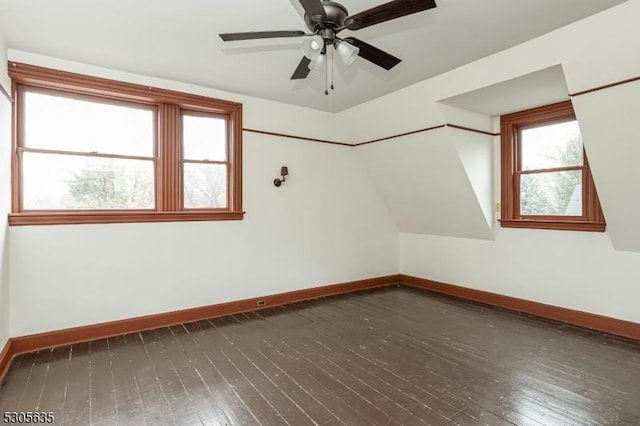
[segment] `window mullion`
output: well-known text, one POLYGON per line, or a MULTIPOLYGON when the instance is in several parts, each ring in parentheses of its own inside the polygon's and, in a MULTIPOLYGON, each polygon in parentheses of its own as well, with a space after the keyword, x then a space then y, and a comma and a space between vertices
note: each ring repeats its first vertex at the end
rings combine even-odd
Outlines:
POLYGON ((19 148, 24 146, 25 127, 24 122, 25 116, 24 89, 20 86, 14 83, 13 87, 15 99, 13 103, 12 136, 12 140, 13 155, 11 167, 12 185, 12 213, 16 213, 22 211, 23 207, 23 183, 21 163, 23 155, 19 148))
POLYGON ((164 104, 159 106, 158 129, 158 185, 157 189, 158 201, 158 209, 161 211, 180 211, 182 208, 182 170, 181 137, 181 118, 180 107, 176 105, 164 104))
POLYGON ((521 217, 521 207, 520 209, 521 201, 520 189, 521 187, 521 174, 516 171, 513 174, 513 183, 511 199, 512 199, 512 205, 511 207, 512 217, 517 217, 517 218, 521 217))

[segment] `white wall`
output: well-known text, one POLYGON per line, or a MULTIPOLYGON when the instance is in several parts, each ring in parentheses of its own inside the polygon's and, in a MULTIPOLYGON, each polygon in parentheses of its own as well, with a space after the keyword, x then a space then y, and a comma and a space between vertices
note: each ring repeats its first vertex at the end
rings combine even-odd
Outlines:
MULTIPOLYGON (((400 272, 406 274, 632 321, 640 322, 640 310, 637 305, 640 295, 640 253, 616 250, 611 239, 615 237, 619 247, 629 251, 640 247, 640 227, 637 219, 637 168, 631 165, 640 163, 636 121, 630 117, 637 112, 637 83, 602 92, 606 99, 606 106, 590 110, 601 96, 576 98, 576 112, 584 134, 585 144, 605 213, 612 233, 568 232, 501 228, 493 218, 494 241, 482 241, 470 233, 457 235, 445 232, 430 232, 441 236, 405 232, 400 234, 400 272), (618 193, 625 174, 631 181, 618 193), (635 108, 628 113, 623 112, 634 101, 635 108), (615 90, 626 93, 621 97, 615 97, 615 90), (608 108, 607 115, 598 114, 608 108)), ((355 142, 440 124, 436 108, 440 100, 480 89, 561 64, 569 91, 573 92, 640 75, 640 59, 628 53, 640 51, 640 30, 636 17, 640 15, 640 0, 631 0, 621 5, 523 44, 344 112, 342 120, 352 123, 350 138, 355 142)), ((423 214, 427 215, 432 204, 436 210, 458 198, 458 193, 438 194, 435 189, 429 193, 414 192, 422 198, 411 205, 423 208, 423 214)), ((378 153, 362 152, 369 162, 386 164, 403 155, 406 138, 399 138, 378 153)), ((425 162, 450 164, 451 160, 426 146, 421 150, 441 157, 426 160, 416 151, 404 166, 410 169, 425 162)), ((499 137, 493 140, 493 199, 500 200, 499 155, 499 137)), ((393 174, 386 174, 387 184, 405 188, 404 198, 409 198, 419 181, 395 181, 393 174)), ((447 121, 462 125, 468 123, 468 117, 450 109, 447 121)), ((457 219, 452 214, 451 218, 431 218, 439 221, 431 225, 434 230, 447 231, 448 221, 457 219)), ((450 178, 460 181, 459 170, 440 176, 445 183, 450 178)), ((383 179, 375 168, 369 168, 375 182, 383 179)), ((486 155, 478 157, 482 168, 486 167, 486 155)), ((470 159, 458 153, 468 169, 470 159)), ((504 104, 513 104, 513 99, 505 99, 504 104)), ((476 123, 473 127, 489 130, 476 123)))
MULTIPOLYGON (((353 148, 244 132, 243 186, 245 217, 243 221, 226 222, 37 226, 11 228, 11 335, 15 336, 212 304, 306 288, 398 273, 397 230, 353 148), (279 189, 272 182, 283 165, 289 166, 290 176, 279 189)), ((340 137, 339 129, 331 128, 331 114, 243 97, 245 109, 244 124, 247 128, 323 137, 327 124, 329 136, 340 137)), ((179 89, 182 84, 155 80, 145 84, 179 89)), ((190 91, 210 95, 207 89, 184 86, 190 91)), ((28 57, 40 65, 52 65, 42 58, 28 57)), ((140 76, 127 76, 129 80, 146 81, 140 76)), ((92 69, 108 77, 111 71, 92 69)))
POLYGON ((573 102, 576 113, 581 126, 584 143, 590 158, 596 158, 597 162, 591 161, 592 172, 611 236, 615 249, 640 252, 640 222, 637 215, 640 210, 640 197, 637 196, 640 179, 640 169, 637 164, 640 159, 640 137, 638 137, 638 118, 640 114, 640 80, 623 86, 619 86, 577 97, 573 102))
POLYGON ((613 250, 609 237, 606 233, 590 233, 498 228, 495 241, 487 241, 401 233, 400 240, 401 273, 491 292, 636 322, 640 322, 640 312, 638 308, 640 275, 640 254, 613 250))
POLYGON ((360 146, 356 150, 367 166, 372 179, 383 196, 400 232, 407 232, 492 239, 491 220, 487 221, 481 205, 478 201, 474 187, 471 183, 472 178, 482 179, 482 175, 486 175, 487 186, 490 186, 491 142, 477 142, 475 147, 470 146, 465 138, 469 133, 449 128, 439 128, 429 131, 410 135, 395 139, 360 146), (461 160, 460 150, 486 158, 486 173, 466 173, 465 162, 461 160))
MULTIPOLYGON (((7 215, 10 210, 10 200, 11 188, 10 181, 11 125, 11 102, 0 92, 0 351, 4 346, 10 334, 9 281, 9 263, 7 215)), ((7 75, 6 62, 6 51, 2 39, 0 39, 0 84, 7 93, 11 93, 11 85, 7 75)))
POLYGON ((209 88, 202 87, 191 84, 129 73, 41 55, 8 48, 9 61, 31 64, 55 69, 149 86, 190 93, 243 103, 243 127, 247 128, 321 139, 339 142, 346 142, 347 135, 341 121, 332 113, 310 109, 209 88))
MULTIPOLYGON (((400 200, 411 200, 422 181, 403 181, 404 172, 393 174, 385 155, 422 177, 420 148, 405 156, 401 139, 355 149, 245 133, 244 204, 248 215, 240 222, 182 223, 16 227, 10 228, 11 330, 13 336, 100 322, 399 272, 638 322, 640 313, 633 301, 640 300, 640 254, 614 250, 609 234, 498 228, 493 217, 487 229, 487 202, 499 199, 497 137, 491 150, 481 148, 481 165, 473 164, 469 140, 459 139, 448 129, 449 148, 440 140, 426 150, 435 155, 427 164, 438 164, 438 155, 446 156, 446 165, 455 165, 455 181, 461 183, 479 224, 470 230, 489 230, 495 240, 470 239, 464 232, 454 237, 400 233, 394 225, 421 215, 409 204, 389 215, 387 205, 393 207, 392 191, 381 186, 382 182, 402 192, 400 200), (271 183, 281 165, 290 166, 291 178, 278 190, 271 183), (482 181, 492 171, 494 187, 491 195, 482 181)), ((617 7, 508 50, 335 115, 196 87, 10 51, 12 60, 241 101, 245 107, 245 127, 340 141, 364 141, 449 122, 479 128, 476 115, 443 108, 439 101, 561 64, 570 90, 574 92, 640 74, 640 60, 629 52, 640 52, 640 36, 635 17, 640 16, 640 0, 631 0, 617 7)), ((456 198, 432 184, 415 206, 426 212, 432 206, 455 205, 456 198)), ((435 215, 427 231, 444 228, 451 215, 435 215)), ((436 179, 448 180, 447 167, 442 167, 436 179)), ((590 158, 592 166, 604 159, 595 155, 590 158)), ((408 141, 419 145, 419 137, 408 141)))

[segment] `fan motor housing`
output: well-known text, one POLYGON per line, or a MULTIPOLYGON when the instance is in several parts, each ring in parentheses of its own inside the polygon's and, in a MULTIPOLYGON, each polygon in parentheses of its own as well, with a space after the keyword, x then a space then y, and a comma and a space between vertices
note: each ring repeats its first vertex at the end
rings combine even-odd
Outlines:
POLYGON ((305 13, 304 18, 306 24, 309 29, 315 33, 319 33, 323 28, 337 28, 341 27, 348 16, 348 12, 346 8, 340 4, 332 1, 321 1, 327 18, 323 20, 317 16, 311 16, 305 13))

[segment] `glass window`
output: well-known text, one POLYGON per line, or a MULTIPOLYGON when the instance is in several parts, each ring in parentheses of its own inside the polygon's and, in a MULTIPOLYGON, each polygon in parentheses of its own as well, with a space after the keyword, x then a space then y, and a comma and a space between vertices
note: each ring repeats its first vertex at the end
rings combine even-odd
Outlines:
POLYGON ((570 101, 511 114, 501 117, 502 183, 501 226, 506 227, 520 227, 550 229, 604 231, 605 224, 585 152, 579 127, 570 101))
POLYGON ((238 220, 243 218, 241 182, 242 178, 242 105, 237 103, 36 67, 23 64, 11 64, 10 75, 15 82, 16 120, 12 210, 9 220, 10 225, 201 220, 238 220))

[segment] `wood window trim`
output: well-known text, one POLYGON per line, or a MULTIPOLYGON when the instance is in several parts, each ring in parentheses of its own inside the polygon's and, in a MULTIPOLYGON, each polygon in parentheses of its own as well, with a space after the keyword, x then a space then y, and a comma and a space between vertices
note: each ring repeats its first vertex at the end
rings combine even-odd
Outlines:
POLYGON ((518 135, 521 128, 544 124, 552 124, 576 119, 571 100, 550 105, 501 116, 501 218, 500 222, 502 227, 542 229, 554 230, 592 231, 601 232, 605 231, 606 225, 587 158, 584 151, 584 164, 580 166, 556 169, 569 169, 582 170, 583 212, 582 216, 565 216, 521 215, 520 210, 519 175, 523 174, 541 172, 539 171, 519 171, 520 156, 519 152, 518 135))
POLYGON ((12 211, 9 215, 9 225, 33 225, 189 221, 242 220, 245 214, 242 208, 242 104, 208 97, 56 70, 25 64, 8 62, 9 74, 13 82, 12 90, 14 95, 12 127, 13 131, 12 178, 12 211), (21 206, 21 187, 18 137, 20 112, 17 97, 19 87, 27 87, 39 91, 49 91, 64 92, 72 97, 82 98, 87 96, 102 99, 108 103, 133 103, 137 105, 146 105, 157 109, 156 142, 154 150, 156 208, 148 210, 23 210, 21 206), (182 111, 221 115, 228 118, 228 170, 227 207, 223 209, 183 209, 180 120, 182 111))
MULTIPOLYGON (((184 154, 181 159, 181 165, 183 168, 185 164, 205 164, 214 165, 216 164, 225 166, 227 171, 227 181, 230 181, 229 173, 232 167, 231 157, 229 151, 229 144, 227 144, 225 148, 225 159, 221 160, 195 159, 187 158, 184 154)), ((224 117, 214 113, 207 113, 200 111, 195 111, 182 109, 180 112, 182 119, 186 116, 194 117, 213 118, 219 119, 224 117)), ((184 206, 184 195, 181 205, 185 211, 193 211, 204 210, 200 207, 188 207, 184 206)), ((227 140, 230 140, 231 136, 229 133, 229 126, 226 127, 227 140)), ((227 192, 227 205, 230 201, 229 198, 231 194, 227 192)))

